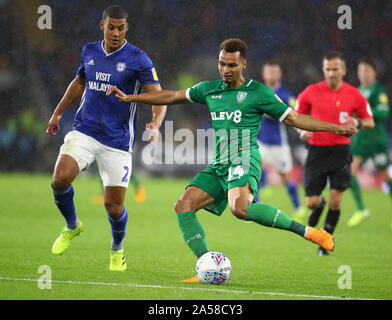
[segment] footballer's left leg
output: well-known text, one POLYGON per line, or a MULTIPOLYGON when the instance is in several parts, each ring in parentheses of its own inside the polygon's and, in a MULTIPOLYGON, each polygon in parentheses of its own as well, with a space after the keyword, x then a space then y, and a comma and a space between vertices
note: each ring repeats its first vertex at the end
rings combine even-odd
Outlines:
POLYGON ((109 269, 113 271, 125 271, 127 267, 125 259, 123 243, 128 217, 128 213, 124 206, 124 202, 126 191, 128 187, 129 181, 132 171, 132 157, 130 153, 121 150, 110 148, 100 144, 97 148, 97 161, 99 172, 103 182, 104 188, 104 204, 107 212, 112 234, 112 238, 110 254, 110 262, 109 269))
POLYGON ((251 189, 249 182, 245 187, 236 187, 229 189, 228 197, 230 209, 235 216, 240 219, 244 219, 248 221, 252 221, 264 226, 290 231, 295 233, 314 243, 318 244, 330 252, 334 249, 334 241, 332 235, 321 229, 317 229, 300 224, 278 209, 269 205, 261 203, 252 203, 253 199, 253 193, 251 189))
MULTIPOLYGON (((326 218, 324 226, 324 230, 330 234, 332 235, 334 232, 338 223, 340 215, 340 206, 343 194, 343 191, 335 189, 330 189, 330 196, 328 205, 329 207, 326 218)), ((318 255, 321 256, 325 256, 329 255, 329 252, 320 246, 318 250, 318 255)))
POLYGON ((122 187, 107 186, 105 187, 104 198, 105 207, 107 211, 112 233, 112 239, 110 255, 110 264, 109 269, 113 271, 125 271, 127 266, 126 264, 123 245, 123 240, 125 236, 125 232, 128 218, 128 214, 126 209, 123 205, 124 200, 126 191, 126 188, 122 187))

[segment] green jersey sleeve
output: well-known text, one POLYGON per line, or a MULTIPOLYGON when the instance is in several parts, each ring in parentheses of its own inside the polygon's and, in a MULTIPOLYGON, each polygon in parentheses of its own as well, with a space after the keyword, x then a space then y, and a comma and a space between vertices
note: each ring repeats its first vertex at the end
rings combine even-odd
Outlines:
POLYGON ((186 96, 188 100, 192 103, 195 103, 206 104, 205 93, 205 87, 207 83, 206 81, 202 82, 201 82, 186 90, 186 96))
POLYGON ((265 113, 271 117, 281 122, 283 122, 288 114, 292 109, 291 107, 287 106, 273 90, 265 87, 264 93, 261 98, 259 104, 259 110, 261 113, 265 113))

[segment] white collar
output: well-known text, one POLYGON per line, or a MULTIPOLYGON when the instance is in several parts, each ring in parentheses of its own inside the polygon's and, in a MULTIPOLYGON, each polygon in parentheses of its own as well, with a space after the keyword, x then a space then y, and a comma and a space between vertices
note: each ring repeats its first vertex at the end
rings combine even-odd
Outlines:
POLYGON ((108 54, 105 50, 104 47, 103 42, 104 44, 104 40, 102 40, 101 45, 101 47, 104 53, 105 53, 105 57, 107 57, 119 51, 127 44, 127 41, 126 38, 124 43, 120 48, 113 52, 108 54))

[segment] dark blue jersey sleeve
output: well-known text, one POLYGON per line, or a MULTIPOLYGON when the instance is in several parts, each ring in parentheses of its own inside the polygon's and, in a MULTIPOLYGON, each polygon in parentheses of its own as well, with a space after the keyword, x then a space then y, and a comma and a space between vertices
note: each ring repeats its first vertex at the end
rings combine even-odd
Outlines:
POLYGON ((152 62, 145 52, 141 52, 138 56, 138 66, 137 77, 141 84, 159 84, 159 79, 155 68, 152 62))

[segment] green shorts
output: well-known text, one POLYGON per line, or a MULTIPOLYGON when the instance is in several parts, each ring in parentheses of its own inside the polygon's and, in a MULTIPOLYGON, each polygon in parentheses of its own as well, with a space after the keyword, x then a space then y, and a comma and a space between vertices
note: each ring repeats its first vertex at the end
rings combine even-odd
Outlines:
POLYGON ((388 167, 390 161, 389 160, 388 149, 387 145, 374 143, 372 145, 366 144, 357 143, 355 141, 350 145, 351 151, 353 156, 362 157, 362 163, 369 159, 373 161, 377 169, 384 169, 388 167))
POLYGON ((209 194, 216 201, 204 208, 204 209, 216 215, 220 216, 225 209, 228 203, 228 190, 237 187, 242 187, 249 183, 254 195, 257 195, 258 183, 261 177, 261 158, 256 159, 252 157, 249 169, 245 168, 241 165, 236 164, 224 165, 219 165, 211 164, 204 170, 195 176, 188 185, 187 188, 190 186, 196 186, 209 194))

